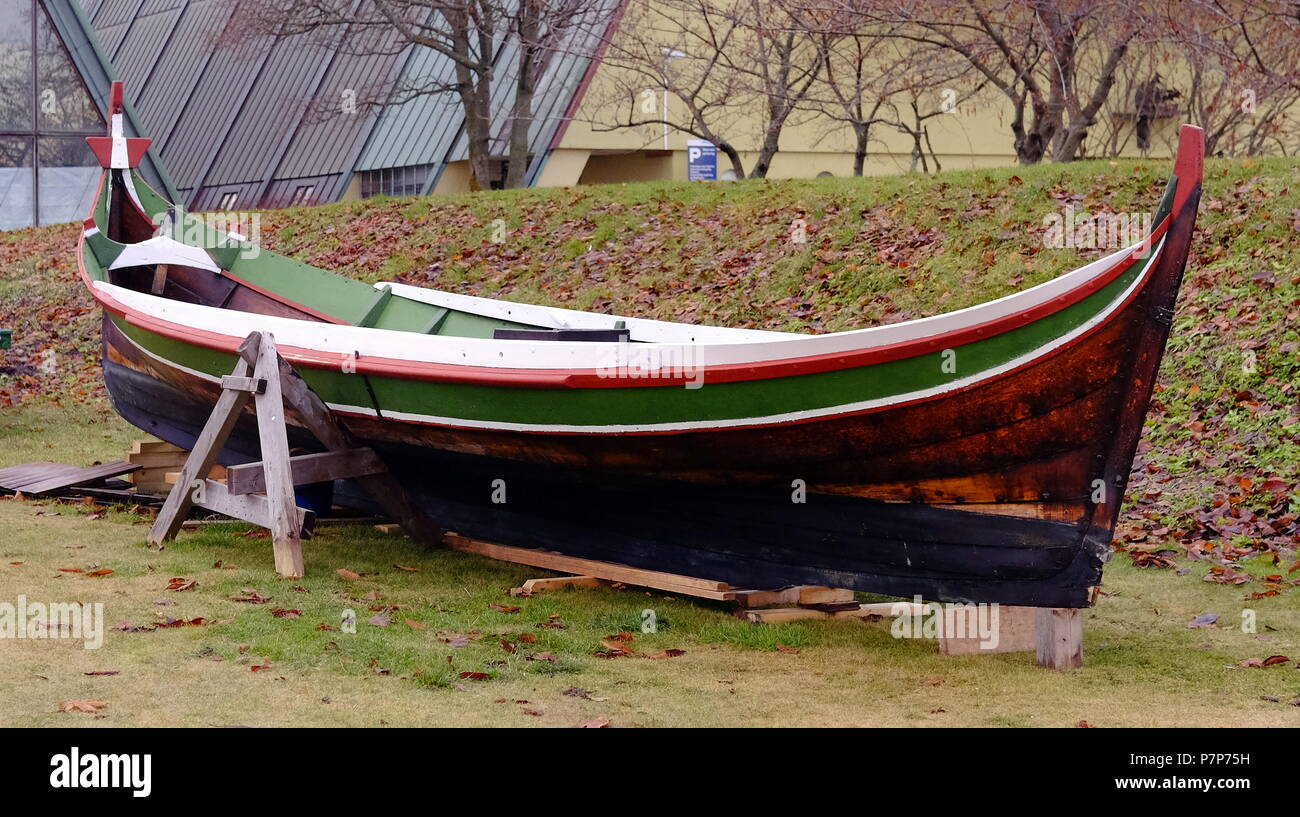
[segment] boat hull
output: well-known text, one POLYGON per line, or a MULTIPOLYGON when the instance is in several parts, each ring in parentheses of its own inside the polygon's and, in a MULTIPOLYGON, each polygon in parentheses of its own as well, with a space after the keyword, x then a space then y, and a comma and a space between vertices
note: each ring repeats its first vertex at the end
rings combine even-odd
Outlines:
MULTIPOLYGON (((344 415, 348 429, 379 451, 412 499, 443 526, 473 538, 709 578, 755 589, 812 583, 944 601, 1067 607, 1087 606, 1108 551, 1109 530, 1095 523, 1090 483, 1100 474, 1120 397, 1114 365, 1083 364, 1113 358, 1082 347, 1079 363, 1057 361, 1052 368, 1072 374, 1063 380, 1030 370, 1009 378, 993 393, 955 397, 918 407, 792 426, 647 436, 548 436, 439 427, 344 415)), ((146 354, 108 320, 104 324, 106 378, 116 409, 133 424, 180 447, 192 445, 217 397, 217 384, 146 354)), ((258 459, 256 427, 250 414, 237 428, 221 459, 228 465, 258 459)), ((1122 320, 1090 342, 1108 350, 1133 328, 1122 320)), ((293 444, 313 448, 310 436, 293 428, 293 444)))

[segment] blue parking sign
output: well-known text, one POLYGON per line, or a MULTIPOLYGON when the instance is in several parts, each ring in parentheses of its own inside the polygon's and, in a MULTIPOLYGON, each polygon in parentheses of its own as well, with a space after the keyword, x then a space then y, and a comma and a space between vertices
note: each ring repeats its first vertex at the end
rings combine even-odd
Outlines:
POLYGON ((692 139, 687 141, 688 165, 688 181, 710 181, 717 180, 717 146, 706 140, 692 139))

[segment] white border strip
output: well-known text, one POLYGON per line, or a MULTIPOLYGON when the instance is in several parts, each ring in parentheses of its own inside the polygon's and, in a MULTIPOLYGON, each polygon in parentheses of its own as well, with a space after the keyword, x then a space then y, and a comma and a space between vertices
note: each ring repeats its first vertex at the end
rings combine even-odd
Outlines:
POLYGON ((133 310, 186 327, 241 338, 253 331, 272 331, 280 344, 344 355, 351 353, 422 363, 515 369, 606 370, 633 370, 656 371, 665 365, 679 365, 686 368, 770 362, 827 354, 843 354, 941 334, 1007 316, 1050 301, 1087 282, 1139 248, 1139 243, 1033 288, 969 308, 903 323, 825 335, 799 335, 777 340, 693 343, 616 343, 503 340, 417 334, 413 332, 322 323, 236 311, 180 302, 97 281, 92 285, 133 310))

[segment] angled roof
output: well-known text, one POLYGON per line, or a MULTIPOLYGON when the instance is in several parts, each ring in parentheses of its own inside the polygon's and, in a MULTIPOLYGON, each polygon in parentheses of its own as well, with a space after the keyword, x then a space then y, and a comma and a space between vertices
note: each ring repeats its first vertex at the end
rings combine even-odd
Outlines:
MULTIPOLYGON (((354 48, 333 48, 312 41, 308 36, 221 41, 235 7, 226 0, 81 0, 112 61, 117 65, 142 117, 141 123, 166 161, 177 186, 190 209, 211 209, 232 192, 241 207, 284 206, 307 183, 314 202, 339 199, 355 172, 417 166, 433 167, 426 189, 431 189, 446 163, 466 159, 463 111, 454 93, 427 94, 377 108, 364 101, 389 98, 392 89, 446 85, 454 73, 452 62, 428 47, 390 48, 391 54, 353 54, 354 48), (346 93, 354 94, 355 107, 339 104, 346 93)), ((586 32, 555 52, 539 84, 530 136, 536 157, 531 182, 589 68, 586 45, 594 37, 586 32)), ((504 135, 513 96, 515 43, 508 39, 499 49, 493 97, 494 152, 505 153, 504 135)), ((602 0, 591 22, 611 16, 621 0, 602 0)))
MULTIPOLYGON (((119 78, 100 43, 86 15, 75 0, 40 0, 101 114, 107 120, 110 88, 112 83, 119 78)), ((140 171, 152 186, 170 196, 175 196, 176 192, 160 160, 155 145, 146 155, 140 166, 140 171)), ((125 128, 129 136, 141 136, 140 120, 128 89, 125 105, 125 128)))

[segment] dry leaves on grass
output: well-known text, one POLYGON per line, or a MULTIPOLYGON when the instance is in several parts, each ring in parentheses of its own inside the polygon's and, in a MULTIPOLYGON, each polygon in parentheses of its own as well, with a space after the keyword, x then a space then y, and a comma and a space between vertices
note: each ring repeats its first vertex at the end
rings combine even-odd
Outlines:
POLYGON ((58 712, 79 712, 95 714, 107 706, 107 702, 100 701, 78 700, 67 700, 59 703, 58 708, 58 712))
POLYGON ((1187 628, 1191 629, 1196 628, 1213 628, 1216 624, 1219 617, 1217 613, 1210 612, 1199 615, 1187 624, 1187 628))
POLYGON ((650 654, 637 652, 628 646, 635 638, 631 632, 621 632, 601 640, 602 649, 593 653, 600 658, 636 657, 654 659, 658 660, 678 657, 685 654, 685 650, 677 649, 669 649, 650 654))
POLYGON ((1249 658, 1239 662, 1239 666, 1247 668, 1266 668, 1274 666, 1281 666, 1290 663, 1291 659, 1283 655, 1273 655, 1263 659, 1255 658, 1249 658))
POLYGON ((172 577, 169 581, 166 590, 174 592, 182 592, 192 590, 198 586, 198 581, 182 577, 172 577))
POLYGON ((1175 551, 1163 550, 1156 551, 1136 550, 1130 550, 1129 555, 1135 567, 1154 569, 1168 569, 1176 566, 1170 557, 1175 551))
POLYGON ((230 596, 229 600, 236 602, 259 604, 263 604, 270 601, 272 597, 263 596, 254 589, 250 588, 245 588, 240 591, 242 595, 230 596))
POLYGON ((168 617, 155 625, 160 628, 176 628, 190 626, 203 626, 207 623, 206 619, 199 617, 188 619, 178 619, 168 617))
POLYGON ((1203 580, 1207 582, 1226 584, 1239 585, 1250 581, 1251 577, 1248 573, 1238 570, 1231 566, 1217 566, 1209 568, 1210 570, 1205 576, 1203 580))
POLYGON ((271 611, 272 617, 283 619, 294 619, 302 617, 302 611, 298 609, 290 609, 278 608, 271 611))

